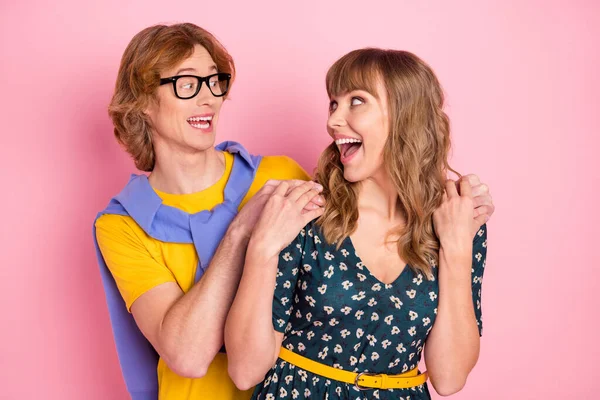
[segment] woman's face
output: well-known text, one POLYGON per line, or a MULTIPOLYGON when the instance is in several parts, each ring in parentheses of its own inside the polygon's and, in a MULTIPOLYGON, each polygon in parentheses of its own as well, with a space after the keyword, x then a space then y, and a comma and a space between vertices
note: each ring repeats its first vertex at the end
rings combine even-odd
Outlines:
POLYGON ((327 124, 328 133, 335 141, 340 153, 340 159, 344 167, 344 178, 351 182, 358 182, 375 177, 384 171, 384 163, 383 152, 389 132, 389 115, 387 101, 387 95, 381 81, 377 86, 377 98, 365 90, 356 90, 334 96, 330 100, 330 109, 327 124))
MULTIPOLYGON (((220 110, 223 103, 223 97, 215 97, 210 91, 205 82, 203 82, 199 93, 191 99, 181 99, 176 96, 172 83, 161 85, 157 90, 157 101, 152 103, 146 111, 151 120, 153 129, 153 144, 157 153, 161 153, 161 149, 168 149, 180 153, 193 153, 211 148, 214 144, 217 124, 220 110)), ((196 45, 192 55, 170 70, 166 70, 161 73, 161 78, 183 75, 193 75, 204 77, 219 72, 215 63, 208 51, 200 45, 196 45)))

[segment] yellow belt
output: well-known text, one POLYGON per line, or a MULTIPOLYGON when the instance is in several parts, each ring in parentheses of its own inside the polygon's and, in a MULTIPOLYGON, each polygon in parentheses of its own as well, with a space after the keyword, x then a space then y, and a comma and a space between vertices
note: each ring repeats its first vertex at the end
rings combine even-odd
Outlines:
POLYGON ((416 368, 404 373, 398 375, 394 375, 367 373, 356 373, 339 369, 322 364, 308 358, 304 357, 284 348, 280 349, 279 358, 300 368, 318 375, 334 380, 351 384, 362 390, 366 390, 374 388, 383 389, 396 389, 416 387, 426 382, 427 376, 426 372, 420 374, 416 368))

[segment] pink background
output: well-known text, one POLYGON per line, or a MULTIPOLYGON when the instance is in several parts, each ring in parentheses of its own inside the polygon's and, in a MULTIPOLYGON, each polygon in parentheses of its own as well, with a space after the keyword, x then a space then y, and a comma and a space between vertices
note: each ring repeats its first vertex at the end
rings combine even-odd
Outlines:
POLYGON ((484 332, 480 361, 457 399, 586 399, 597 396, 599 375, 598 304, 600 254, 598 250, 598 175, 600 64, 600 3, 593 1, 421 1, 359 2, 337 1, 161 2, 152 0, 24 2, 2 0, 0 7, 0 152, 0 181, 3 185, 0 267, 0 365, 1 399, 77 399, 98 400, 127 398, 118 366, 92 244, 91 227, 95 215, 125 183, 134 166, 114 140, 106 111, 123 49, 136 32, 154 23, 190 21, 215 32, 233 55, 240 73, 218 129, 220 138, 241 141, 255 153, 290 155, 311 171, 328 138, 324 130, 327 106, 323 76, 332 62, 349 50, 369 45, 411 50, 433 65, 447 92, 454 137, 454 166, 463 172, 477 172, 490 186, 498 209, 490 225, 488 266, 484 281, 484 332))

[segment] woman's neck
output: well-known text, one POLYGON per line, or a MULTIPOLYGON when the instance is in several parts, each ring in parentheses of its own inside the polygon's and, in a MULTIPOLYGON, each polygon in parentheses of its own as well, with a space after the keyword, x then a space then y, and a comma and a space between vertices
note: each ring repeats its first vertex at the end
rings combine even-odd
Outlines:
POLYGON ((401 207, 399 203, 399 198, 397 190, 387 172, 382 172, 359 183, 358 194, 358 206, 359 210, 374 212, 391 223, 397 223, 403 221, 403 215, 401 207))
POLYGON ((223 153, 212 147, 206 150, 192 153, 177 152, 169 152, 166 154, 158 152, 155 153, 156 160, 154 169, 149 177, 150 184, 155 188, 160 191, 172 194, 188 194, 201 191, 215 184, 222 176, 225 170, 225 158, 223 153))

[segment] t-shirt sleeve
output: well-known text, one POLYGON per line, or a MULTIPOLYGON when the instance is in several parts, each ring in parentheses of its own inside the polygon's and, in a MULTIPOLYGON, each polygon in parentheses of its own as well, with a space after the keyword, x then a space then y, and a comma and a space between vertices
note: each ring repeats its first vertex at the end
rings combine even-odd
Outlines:
POLYGON ((482 323, 482 314, 481 297, 482 281, 486 262, 487 248, 487 226, 484 224, 480 229, 475 236, 473 244, 472 275, 472 298, 480 336, 482 335, 483 324, 482 323))
POLYGON ((268 156, 263 158, 259 167, 259 171, 262 172, 261 169, 269 175, 268 179, 276 179, 285 180, 289 179, 310 180, 310 176, 296 161, 289 157, 285 156, 268 156))
POLYGON ((302 265, 304 250, 306 231, 304 228, 298 235, 295 240, 280 253, 279 258, 276 279, 276 285, 274 293, 272 316, 274 329, 279 332, 285 332, 295 303, 296 289, 302 265))
POLYGON ((245 197, 240 205, 240 209, 262 188, 267 181, 272 180, 302 180, 307 181, 311 179, 309 174, 295 161, 289 157, 285 156, 265 156, 262 159, 257 170, 255 177, 245 197))
POLYGON ((130 218, 117 215, 103 215, 96 222, 96 239, 105 262, 113 277, 129 311, 132 305, 142 294, 159 285, 168 282, 176 282, 175 277, 169 269, 155 258, 147 247, 151 239, 144 238, 145 234, 130 218))
POLYGON ((287 179, 299 179, 305 181, 310 180, 310 175, 295 161, 289 157, 285 156, 265 156, 261 161, 256 171, 255 184, 257 184, 261 187, 270 179, 286 180, 287 179))

